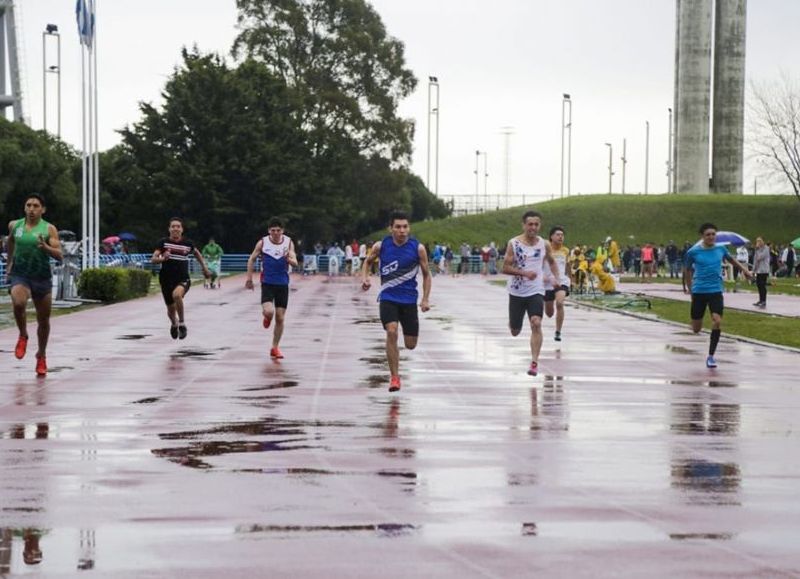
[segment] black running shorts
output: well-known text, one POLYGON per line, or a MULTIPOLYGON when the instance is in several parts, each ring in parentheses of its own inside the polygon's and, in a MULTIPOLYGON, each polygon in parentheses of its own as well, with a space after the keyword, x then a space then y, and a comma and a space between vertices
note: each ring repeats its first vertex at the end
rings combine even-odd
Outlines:
POLYGON ((272 302, 274 301, 275 308, 279 308, 286 309, 288 305, 289 289, 289 285, 261 284, 261 303, 272 302))
POLYGON ((159 280, 164 301, 167 306, 174 305, 173 291, 179 286, 184 288, 184 296, 188 292, 191 286, 191 281, 188 279, 172 279, 165 277, 160 277, 159 280))
POLYGON ((706 308, 713 314, 723 315, 724 304, 723 295, 720 291, 715 293, 700 293, 691 295, 691 320, 702 320, 704 316, 706 308))
POLYGON ((544 307, 544 296, 540 294, 536 294, 524 297, 509 295, 509 324, 511 329, 516 330, 521 330, 525 316, 529 319, 534 316, 542 318, 544 307))
POLYGON ((567 285, 562 285, 557 289, 550 289, 546 290, 544 298, 544 302, 550 302, 555 300, 557 292, 565 292, 565 297, 568 297, 570 294, 570 289, 567 285))
POLYGON ((405 304, 389 301, 380 301, 380 315, 381 323, 385 329, 388 323, 397 322, 401 325, 404 336, 419 336, 419 324, 417 304, 405 304))

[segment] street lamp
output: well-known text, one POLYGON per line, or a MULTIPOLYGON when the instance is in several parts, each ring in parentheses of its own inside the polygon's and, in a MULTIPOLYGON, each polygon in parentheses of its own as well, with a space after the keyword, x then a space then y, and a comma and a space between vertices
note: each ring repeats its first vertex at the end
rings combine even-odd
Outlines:
POLYGON ((605 144, 609 149, 609 162, 608 166, 609 180, 609 186, 608 193, 611 194, 612 192, 612 187, 613 165, 613 148, 611 143, 606 142, 605 144))
POLYGON ((669 118, 668 143, 667 177, 668 181, 668 186, 667 193, 673 193, 673 176, 674 172, 673 157, 674 135, 673 130, 673 112, 672 108, 668 108, 669 118))
POLYGON ((624 137, 623 142, 623 150, 621 158, 622 166, 622 181, 621 192, 624 196, 625 193, 626 175, 626 166, 627 162, 626 153, 626 140, 624 137))
POLYGON ((648 195, 649 181, 649 150, 650 128, 649 121, 646 121, 646 140, 645 163, 645 178, 644 193, 648 195))
POLYGON ((488 172, 486 159, 488 158, 487 153, 477 150, 475 152, 475 168, 474 172, 475 176, 475 211, 477 214, 479 197, 480 163, 480 158, 482 154, 485 160, 484 163, 484 172, 485 184, 488 184, 488 172))
POLYGON ((571 138, 572 116, 572 102, 569 94, 563 92, 562 105, 561 136, 561 172, 560 197, 564 198, 564 183, 565 165, 564 156, 565 132, 568 132, 567 139, 568 144, 567 165, 567 197, 570 193, 571 177, 571 138))
POLYGON ((428 106, 427 119, 428 123, 427 138, 427 163, 426 186, 430 192, 431 189, 430 184, 431 162, 431 116, 435 116, 435 148, 434 159, 435 163, 434 184, 433 194, 438 194, 439 158, 439 113, 440 109, 439 100, 439 85, 437 76, 429 76, 428 95, 428 106), (435 106, 431 107, 432 94, 435 90, 435 106))
POLYGON ((53 24, 47 24, 45 30, 42 34, 43 48, 43 130, 47 131, 47 74, 55 74, 57 77, 57 134, 60 138, 61 132, 61 40, 57 25, 53 24), (47 37, 55 39, 57 50, 57 65, 47 65, 47 37))

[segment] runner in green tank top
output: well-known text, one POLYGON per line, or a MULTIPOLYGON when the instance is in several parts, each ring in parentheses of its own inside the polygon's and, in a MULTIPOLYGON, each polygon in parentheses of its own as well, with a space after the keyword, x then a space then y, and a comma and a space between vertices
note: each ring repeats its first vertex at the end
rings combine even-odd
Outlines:
POLYGON ((46 350, 50 329, 51 298, 52 278, 50 268, 50 259, 62 260, 62 252, 56 227, 41 218, 46 209, 43 197, 38 194, 30 194, 25 201, 25 218, 9 222, 8 253, 8 268, 7 273, 14 314, 19 331, 19 336, 15 349, 15 355, 19 360, 25 356, 28 342, 26 307, 29 299, 33 300, 37 316, 37 332, 38 344, 36 372, 39 377, 47 374, 46 350))

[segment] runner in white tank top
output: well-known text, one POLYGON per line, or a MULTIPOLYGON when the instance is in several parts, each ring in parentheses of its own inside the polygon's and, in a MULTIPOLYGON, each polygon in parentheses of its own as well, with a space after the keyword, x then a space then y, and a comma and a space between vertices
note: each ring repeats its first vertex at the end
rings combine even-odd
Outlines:
POLYGON ((556 262, 560 276, 556 278, 546 272, 545 279, 546 290, 544 302, 546 317, 551 318, 555 311, 556 321, 555 341, 561 341, 561 332, 564 320, 564 300, 569 295, 570 285, 570 279, 567 268, 567 263, 569 252, 563 244, 564 240, 564 231, 562 227, 556 226, 550 229, 549 239, 553 256, 556 262))
POLYGON ((509 280, 507 288, 509 294, 509 326, 512 336, 517 336, 522 329, 523 321, 526 315, 530 322, 532 330, 530 344, 532 360, 527 374, 534 376, 538 374, 538 359, 542 343, 541 319, 543 314, 545 289, 543 268, 545 261, 555 278, 560 276, 548 242, 539 237, 538 233, 541 226, 541 214, 535 211, 528 211, 523 216, 523 233, 508 241, 503 266, 503 273, 512 276, 509 280))

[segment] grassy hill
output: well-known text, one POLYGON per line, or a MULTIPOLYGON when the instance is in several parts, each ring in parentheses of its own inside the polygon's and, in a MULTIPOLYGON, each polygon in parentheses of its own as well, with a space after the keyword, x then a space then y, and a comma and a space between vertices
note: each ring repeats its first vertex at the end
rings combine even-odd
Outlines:
MULTIPOLYGON (((482 214, 436 220, 412 224, 412 234, 425 243, 439 242, 455 245, 464 242, 481 245, 493 240, 502 245, 511 237, 521 232, 521 216, 527 209, 536 209, 544 215, 542 231, 545 235, 551 226, 558 224, 565 227, 567 243, 596 244, 610 235, 622 244, 647 242, 666 243, 671 239, 679 244, 686 240, 693 242, 699 238, 697 229, 702 222, 711 221, 721 229, 735 231, 753 240, 759 235, 770 241, 785 243, 800 236, 800 203, 794 195, 703 195, 588 195, 495 211, 482 214)), ((377 232, 372 238, 379 238, 377 232)))

